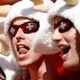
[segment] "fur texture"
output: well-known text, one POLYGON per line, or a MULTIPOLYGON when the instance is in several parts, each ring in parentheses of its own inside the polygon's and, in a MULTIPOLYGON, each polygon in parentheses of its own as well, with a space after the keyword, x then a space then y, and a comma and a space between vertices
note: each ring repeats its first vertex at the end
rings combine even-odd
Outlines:
MULTIPOLYGON (((51 41, 52 30, 47 21, 47 13, 41 12, 42 11, 38 12, 40 11, 35 11, 33 7, 34 7, 34 3, 29 0, 25 0, 27 1, 22 1, 15 4, 13 6, 5 21, 5 26, 4 24, 5 28, 4 32, 5 31, 6 34, 11 22, 15 17, 19 16, 23 16, 27 17, 32 18, 40 22, 40 26, 39 30, 36 34, 33 40, 33 44, 32 44, 34 51, 39 52, 37 53, 48 54, 54 54, 58 52, 59 51, 56 45, 57 44, 51 41), (28 5, 26 5, 27 2, 28 5)), ((8 38, 9 40, 9 37, 8 38)))

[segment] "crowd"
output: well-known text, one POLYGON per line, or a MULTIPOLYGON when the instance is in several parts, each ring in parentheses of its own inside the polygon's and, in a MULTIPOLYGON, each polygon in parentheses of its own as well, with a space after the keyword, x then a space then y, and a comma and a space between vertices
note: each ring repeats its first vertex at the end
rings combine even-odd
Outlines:
POLYGON ((80 53, 79 55, 80 49, 79 39, 80 33, 79 27, 80 21, 80 11, 79 6, 80 8, 80 4, 79 0, 34 0, 9 0, 3 0, 0 4, 2 9, 0 11, 1 20, 0 21, 0 34, 3 35, 0 40, 1 44, 1 51, 2 49, 0 56, 0 80, 79 80, 80 78, 80 53), (8 4, 8 7, 4 7, 7 6, 8 4))

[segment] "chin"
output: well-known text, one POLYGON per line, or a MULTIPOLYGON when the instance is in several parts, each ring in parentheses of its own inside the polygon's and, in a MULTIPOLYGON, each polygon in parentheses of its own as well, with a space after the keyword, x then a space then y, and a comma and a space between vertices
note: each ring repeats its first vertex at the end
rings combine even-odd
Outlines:
POLYGON ((79 62, 73 62, 75 61, 69 62, 67 62, 67 61, 63 63, 63 67, 65 68, 73 71, 80 70, 80 66, 79 62))
POLYGON ((23 61, 18 61, 18 62, 19 67, 25 68, 31 65, 32 63, 33 65, 33 61, 27 60, 23 61))
POLYGON ((27 64, 26 64, 22 61, 18 61, 18 66, 23 68, 27 66, 27 64))

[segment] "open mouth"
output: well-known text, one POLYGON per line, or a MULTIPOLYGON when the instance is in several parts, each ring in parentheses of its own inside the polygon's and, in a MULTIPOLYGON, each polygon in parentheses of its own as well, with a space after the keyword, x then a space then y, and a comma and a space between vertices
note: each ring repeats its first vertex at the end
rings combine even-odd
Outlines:
POLYGON ((30 49, 28 46, 22 45, 18 45, 17 48, 17 52, 18 50, 19 54, 23 54, 27 53, 30 49))
POLYGON ((64 47, 62 50, 63 54, 67 54, 70 49, 70 46, 66 46, 68 47, 64 47))

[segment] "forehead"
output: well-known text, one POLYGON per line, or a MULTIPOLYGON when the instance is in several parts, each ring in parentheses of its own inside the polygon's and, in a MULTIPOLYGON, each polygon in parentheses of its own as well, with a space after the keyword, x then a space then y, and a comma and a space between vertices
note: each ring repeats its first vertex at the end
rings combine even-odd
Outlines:
POLYGON ((17 26, 23 24, 23 23, 28 22, 31 20, 32 20, 32 19, 25 17, 17 17, 13 19, 11 25, 16 25, 17 26))
POLYGON ((64 19, 65 19, 65 18, 61 16, 56 15, 54 16, 50 16, 49 22, 51 23, 49 24, 53 24, 51 25, 56 24, 60 21, 64 19))

